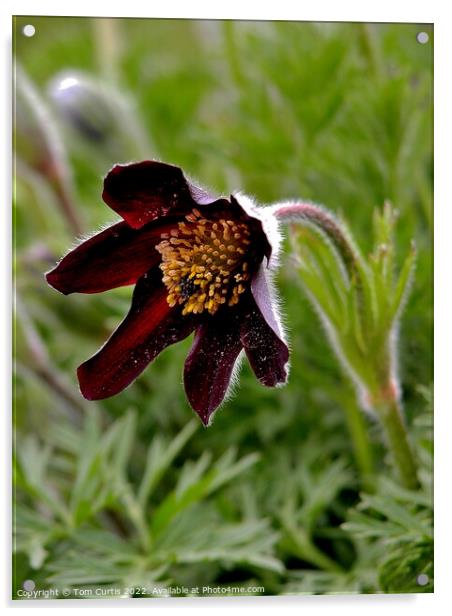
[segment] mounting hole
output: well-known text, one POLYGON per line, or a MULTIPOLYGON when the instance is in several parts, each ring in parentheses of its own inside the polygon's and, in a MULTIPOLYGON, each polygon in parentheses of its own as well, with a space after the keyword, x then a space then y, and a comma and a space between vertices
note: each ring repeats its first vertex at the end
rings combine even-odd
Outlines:
POLYGON ((30 24, 28 24, 23 27, 22 31, 25 37, 32 37, 34 36, 36 31, 34 26, 30 24))
POLYGON ((429 40, 429 36, 427 32, 422 31, 417 34, 416 38, 419 44, 426 44, 429 40))
POLYGON ((428 584, 429 580, 429 578, 427 574, 423 573, 418 576, 416 580, 418 585, 421 586, 425 586, 428 584))
POLYGON ((36 586, 34 581, 30 579, 28 579, 24 581, 23 585, 23 589, 29 592, 33 591, 35 589, 35 585, 36 586))

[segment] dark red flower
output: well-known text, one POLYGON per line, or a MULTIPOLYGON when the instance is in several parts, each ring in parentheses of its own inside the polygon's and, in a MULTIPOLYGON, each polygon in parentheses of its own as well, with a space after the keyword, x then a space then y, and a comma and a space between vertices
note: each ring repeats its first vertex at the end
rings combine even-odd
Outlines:
POLYGON ((131 307, 127 316, 100 350, 77 369, 82 396, 90 400, 102 399, 115 395, 127 387, 163 349, 195 332, 194 342, 185 363, 184 382, 188 400, 206 426, 226 395, 238 357, 243 348, 259 381, 266 386, 274 386, 286 382, 289 352, 283 339, 269 275, 276 258, 277 245, 277 227, 270 211, 254 206, 250 199, 242 195, 216 198, 189 182, 178 167, 155 161, 114 166, 105 178, 103 200, 124 219, 98 233, 69 252, 46 277, 49 284, 63 293, 97 293, 125 285, 135 284, 131 307))

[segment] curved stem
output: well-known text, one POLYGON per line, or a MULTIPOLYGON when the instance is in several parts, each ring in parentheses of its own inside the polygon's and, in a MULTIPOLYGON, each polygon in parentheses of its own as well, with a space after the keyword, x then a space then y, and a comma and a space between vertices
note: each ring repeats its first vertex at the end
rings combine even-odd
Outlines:
MULTIPOLYGON (((387 443, 402 482, 407 488, 414 489, 419 487, 416 464, 409 442, 398 398, 398 387, 391 370, 391 351, 380 364, 375 363, 375 357, 371 355, 362 357, 362 361, 367 361, 371 369, 371 374, 363 380, 363 385, 369 393, 369 406, 375 410, 385 432, 387 443)), ((360 304, 360 312, 356 318, 363 319, 367 288, 373 281, 368 279, 366 266, 345 227, 329 212, 320 206, 308 202, 273 205, 273 212, 276 218, 285 222, 297 222, 313 226, 320 230, 331 242, 341 258, 351 280, 356 282, 355 288, 360 304)), ((357 451, 361 452, 365 441, 361 442, 362 432, 353 415, 347 417, 357 451)), ((360 328, 366 333, 366 327, 360 328)), ((391 336, 390 331, 385 334, 391 336)))
POLYGON ((326 235, 339 253, 350 277, 356 276, 357 268, 358 254, 350 238, 333 215, 320 206, 309 202, 304 203, 284 204, 274 206, 273 211, 276 218, 284 222, 300 222, 314 226, 326 235))

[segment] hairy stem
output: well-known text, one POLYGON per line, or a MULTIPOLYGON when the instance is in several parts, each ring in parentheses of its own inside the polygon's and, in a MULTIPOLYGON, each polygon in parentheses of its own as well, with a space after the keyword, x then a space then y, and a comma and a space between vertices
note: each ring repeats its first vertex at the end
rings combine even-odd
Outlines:
MULTIPOLYGON (((408 488, 415 489, 419 486, 415 459, 411 450, 399 402, 397 383, 391 369, 392 362, 391 351, 387 352, 378 364, 371 355, 361 358, 369 364, 370 372, 363 380, 363 386, 369 391, 368 402, 379 418, 385 433, 388 447, 403 484, 408 488)), ((294 222, 316 227, 327 237, 336 250, 351 280, 355 282, 355 290, 358 296, 360 310, 356 318, 362 320, 361 327, 362 332, 367 332, 366 324, 369 301, 368 287, 369 283, 366 266, 345 227, 329 212, 320 206, 307 202, 303 203, 283 204, 273 206, 274 216, 284 222, 294 222)), ((370 446, 364 427, 357 420, 355 414, 348 409, 346 418, 354 444, 356 454, 361 466, 361 472, 365 468, 371 469, 371 458, 366 457, 365 452, 370 446)))
POLYGON ((411 489, 417 489, 419 485, 417 474, 417 467, 409 441, 399 401, 395 393, 387 397, 383 397, 379 400, 375 401, 373 407, 380 420, 385 432, 388 448, 393 458, 393 462, 399 473, 400 479, 406 488, 411 489))
POLYGON ((345 231, 341 226, 332 213, 317 205, 307 202, 303 203, 299 203, 275 206, 273 212, 276 218, 284 222, 300 222, 314 226, 324 233, 332 243, 338 252, 351 278, 356 277, 358 256, 355 247, 345 231))

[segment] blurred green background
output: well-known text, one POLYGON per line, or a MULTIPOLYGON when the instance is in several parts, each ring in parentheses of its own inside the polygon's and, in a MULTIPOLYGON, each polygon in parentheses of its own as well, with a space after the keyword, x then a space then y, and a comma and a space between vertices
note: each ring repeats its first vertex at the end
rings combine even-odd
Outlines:
POLYGON ((432 91, 433 31, 430 25, 212 21, 18 17, 14 18, 15 93, 15 279, 17 311, 15 333, 15 483, 13 596, 30 579, 40 588, 118 589, 134 597, 156 595, 172 587, 187 587, 179 594, 196 594, 192 587, 218 587, 218 594, 234 594, 230 587, 261 588, 235 594, 432 591, 431 431, 432 333, 432 91), (188 175, 219 194, 241 189, 264 204, 295 198, 312 199, 343 215, 364 252, 371 250, 373 212, 388 199, 399 212, 396 245, 402 259, 414 239, 418 250, 416 275, 400 331, 400 370, 407 423, 421 468, 422 490, 416 493, 401 489, 391 475, 378 426, 358 411, 354 392, 331 353, 318 318, 303 293, 287 249, 278 280, 292 352, 290 383, 280 390, 261 387, 244 361, 235 394, 217 413, 212 427, 204 430, 184 399, 181 374, 191 339, 168 349, 124 393, 103 402, 85 402, 79 393, 75 371, 99 347, 128 310, 132 288, 119 289, 100 295, 64 297, 48 287, 43 276, 77 239, 116 219, 101 199, 102 178, 113 163, 155 158, 181 166, 188 175), (369 433, 373 449, 357 452, 351 433, 357 415, 369 433), (26 23, 36 28, 33 38, 22 34, 26 23), (422 30, 430 39, 423 45, 416 38, 422 30))

